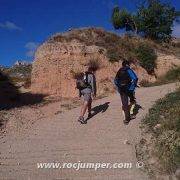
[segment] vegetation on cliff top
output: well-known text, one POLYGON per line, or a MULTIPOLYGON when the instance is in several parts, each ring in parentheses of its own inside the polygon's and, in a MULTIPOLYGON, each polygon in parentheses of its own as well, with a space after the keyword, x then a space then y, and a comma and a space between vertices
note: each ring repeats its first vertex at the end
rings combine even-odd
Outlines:
POLYGON ((146 44, 141 44, 135 49, 136 53, 137 58, 138 57, 140 65, 145 69, 146 69, 149 74, 155 73, 154 72, 154 70, 156 67, 157 54, 156 54, 154 49, 151 47, 150 47, 146 44))
POLYGON ((51 43, 62 42, 71 42, 75 40, 87 46, 90 46, 95 45, 100 47, 100 52, 98 53, 104 53, 104 50, 106 50, 106 54, 109 59, 109 61, 113 62, 118 61, 122 59, 126 59, 135 61, 136 62, 140 62, 143 67, 148 71, 146 72, 152 72, 152 70, 150 66, 155 67, 156 53, 155 54, 156 51, 166 53, 178 55, 179 53, 179 46, 175 46, 173 43, 169 43, 159 44, 151 40, 127 34, 123 36, 120 36, 114 33, 105 31, 105 30, 98 28, 86 28, 82 29, 75 29, 65 33, 60 33, 56 34, 49 38, 47 42, 51 43), (149 55, 147 56, 151 58, 146 63, 144 55, 149 55), (140 49, 143 45, 143 48, 140 52, 140 49))

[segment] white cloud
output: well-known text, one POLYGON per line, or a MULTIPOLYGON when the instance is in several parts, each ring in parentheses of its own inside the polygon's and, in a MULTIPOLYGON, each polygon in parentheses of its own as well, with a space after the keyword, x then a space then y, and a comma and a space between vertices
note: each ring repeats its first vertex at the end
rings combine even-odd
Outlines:
POLYGON ((180 38, 180 24, 179 23, 175 23, 173 29, 173 36, 178 37, 176 38, 180 38))
POLYGON ((28 42, 25 46, 26 50, 27 48, 26 56, 31 57, 33 57, 37 48, 39 44, 40 43, 34 42, 28 42))
POLYGON ((17 30, 21 31, 23 29, 12 22, 8 21, 4 22, 6 23, 0 23, 0 28, 6 29, 9 30, 17 30))

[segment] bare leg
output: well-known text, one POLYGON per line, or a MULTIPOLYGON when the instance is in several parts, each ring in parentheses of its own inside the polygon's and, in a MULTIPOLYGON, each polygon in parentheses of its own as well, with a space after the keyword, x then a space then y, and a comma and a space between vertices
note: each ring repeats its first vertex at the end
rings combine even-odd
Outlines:
POLYGON ((85 114, 88 107, 88 101, 84 101, 81 109, 81 113, 80 117, 84 117, 85 114))
POLYGON ((92 104, 92 99, 90 99, 88 103, 88 114, 91 114, 92 104))

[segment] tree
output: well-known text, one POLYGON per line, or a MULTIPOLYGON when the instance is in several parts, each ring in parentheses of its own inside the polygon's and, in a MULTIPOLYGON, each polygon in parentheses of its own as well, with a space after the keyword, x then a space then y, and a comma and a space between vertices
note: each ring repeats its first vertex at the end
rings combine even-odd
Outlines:
POLYGON ((159 0, 147 0, 142 4, 141 4, 137 11, 135 15, 132 15, 131 13, 124 9, 120 10, 118 6, 113 9, 112 18, 112 22, 115 29, 124 29, 127 31, 131 31, 144 34, 145 37, 155 40, 165 41, 169 41, 171 39, 173 23, 178 17, 180 13, 176 11, 174 7, 173 7, 169 4, 165 3, 161 3, 161 1, 159 0))
POLYGON ((112 18, 112 22, 115 29, 124 29, 124 27, 126 31, 132 31, 137 32, 137 28, 136 23, 134 19, 134 16, 125 9, 119 10, 121 9, 117 6, 113 9, 112 18))
POLYGON ((161 0, 148 0, 146 8, 144 5, 140 7, 137 13, 137 20, 139 29, 139 33, 140 32, 144 33, 145 36, 154 40, 169 41, 171 38, 173 23, 176 18, 176 13, 175 8, 168 4, 164 4, 159 1, 161 0))

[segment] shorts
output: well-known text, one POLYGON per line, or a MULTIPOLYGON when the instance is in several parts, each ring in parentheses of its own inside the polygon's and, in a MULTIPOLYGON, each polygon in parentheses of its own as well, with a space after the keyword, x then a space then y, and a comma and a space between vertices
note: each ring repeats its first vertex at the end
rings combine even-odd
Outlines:
POLYGON ((88 102, 92 100, 91 96, 92 92, 93 91, 89 88, 85 88, 87 89, 83 89, 81 92, 82 96, 83 96, 83 100, 88 102))
POLYGON ((83 95, 83 100, 88 102, 92 100, 91 93, 85 93, 81 94, 83 95))

